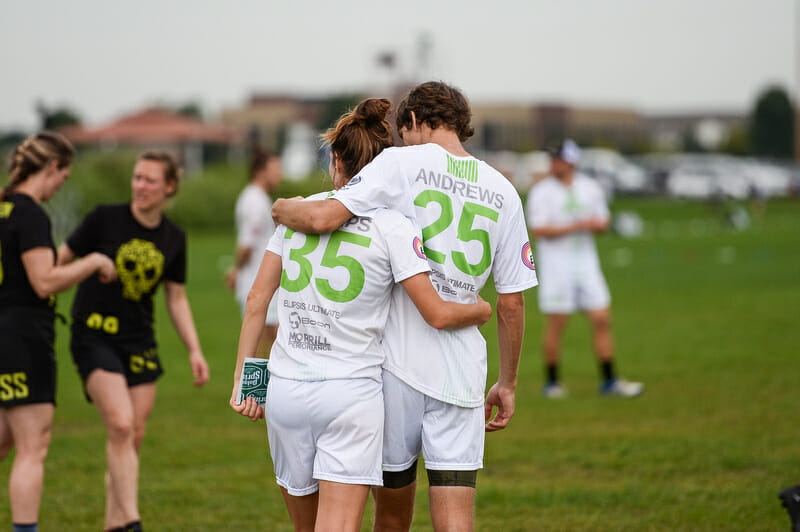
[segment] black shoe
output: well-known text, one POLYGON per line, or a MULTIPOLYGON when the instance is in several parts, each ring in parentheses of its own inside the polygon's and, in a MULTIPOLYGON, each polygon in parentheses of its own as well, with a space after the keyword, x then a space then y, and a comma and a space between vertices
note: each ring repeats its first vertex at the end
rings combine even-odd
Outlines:
POLYGON ((795 486, 789 487, 780 492, 779 497, 782 502, 782 506, 784 506, 789 514, 792 524, 792 532, 800 532, 800 485, 795 486))

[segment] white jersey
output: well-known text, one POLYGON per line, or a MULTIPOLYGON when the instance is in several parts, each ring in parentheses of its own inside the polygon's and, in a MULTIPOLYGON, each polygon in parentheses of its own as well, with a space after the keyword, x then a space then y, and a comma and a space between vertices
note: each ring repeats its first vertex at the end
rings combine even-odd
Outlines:
MULTIPOLYGON (((537 285, 537 279, 520 199, 512 185, 498 172, 484 162, 471 157, 455 157, 435 143, 422 145, 386 149, 333 196, 355 215, 366 215, 375 207, 395 207, 422 227, 425 254, 432 269, 431 280, 442 299, 460 303, 474 303, 491 273, 498 293, 516 293, 537 285)), ((487 368, 485 341, 475 326, 451 331, 434 329, 428 325, 405 292, 395 289, 384 341, 387 347, 386 369, 414 388, 438 400, 466 408, 483 405, 487 368)))
MULTIPOLYGON (((596 181, 580 174, 575 174, 571 185, 567 186, 554 177, 547 177, 532 187, 529 193, 526 207, 527 221, 531 229, 535 229, 548 226, 564 226, 583 220, 594 218, 608 219, 610 215, 602 189, 596 181)), ((566 275, 579 276, 593 274, 600 269, 597 252, 592 232, 588 231, 580 231, 553 238, 539 238, 536 243, 536 261, 544 283, 549 275, 566 275)))
MULTIPOLYGON (((369 217, 353 217, 331 234, 307 235, 279 226, 268 245, 267 250, 281 256, 283 268, 280 287, 273 298, 277 298, 279 321, 278 335, 270 356, 270 372, 282 378, 304 381, 352 378, 370 378, 380 381, 385 352, 381 340, 389 311, 391 292, 394 285, 416 274, 430 270, 423 252, 419 232, 412 222, 397 211, 382 209, 373 211, 369 217)), ((308 199, 323 199, 324 194, 313 195, 308 199)))
POLYGON ((267 244, 275 229, 275 225, 271 215, 272 201, 266 192, 260 187, 254 184, 250 184, 240 192, 235 208, 235 216, 237 231, 237 246, 251 248, 251 255, 247 262, 240 267, 237 277, 235 290, 236 296, 240 303, 244 303, 257 275, 267 244))

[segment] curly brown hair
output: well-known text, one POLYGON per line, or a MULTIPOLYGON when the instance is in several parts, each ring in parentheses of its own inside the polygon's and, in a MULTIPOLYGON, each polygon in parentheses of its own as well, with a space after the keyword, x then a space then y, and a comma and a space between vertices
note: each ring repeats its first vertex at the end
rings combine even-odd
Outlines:
POLYGON ((396 123, 398 131, 404 127, 410 128, 412 124, 411 111, 415 116, 417 124, 426 124, 432 129, 442 127, 456 132, 460 141, 464 142, 474 134, 474 129, 470 124, 472 114, 469 103, 460 90, 443 82, 430 81, 419 85, 413 88, 402 98, 397 107, 396 116, 396 123))

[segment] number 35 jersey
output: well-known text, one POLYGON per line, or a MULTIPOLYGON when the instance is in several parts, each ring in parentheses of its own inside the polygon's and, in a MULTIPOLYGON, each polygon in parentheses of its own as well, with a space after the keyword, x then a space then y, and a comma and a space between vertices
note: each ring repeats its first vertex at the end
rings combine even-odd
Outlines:
MULTIPOLYGON (((516 293, 537 285, 537 279, 521 202, 516 191, 504 176, 482 161, 471 157, 455 157, 437 144, 420 145, 386 149, 334 196, 355 215, 365 215, 374 207, 394 207, 421 226, 425 253, 432 270, 432 282, 443 300, 472 304, 492 273, 497 293, 516 293)), ((387 352, 386 369, 417 390, 442 401, 464 407, 474 407, 483 404, 487 369, 485 341, 476 327, 450 331, 432 329, 425 321, 406 295, 397 291, 393 297, 393 305, 385 333, 387 352)))
MULTIPOLYGON (((282 257, 282 272, 280 286, 273 297, 277 299, 279 322, 278 335, 270 355, 270 373, 283 378, 304 381, 352 378, 366 378, 381 379, 381 366, 386 355, 381 340, 389 311, 392 287, 397 283, 430 269, 424 255, 418 230, 411 221, 397 211, 381 209, 372 212, 369 217, 353 217, 332 233, 308 236, 279 225, 266 250, 282 257)), ((327 194, 318 194, 308 199, 322 199, 327 194)))
POLYGON ((141 226, 132 215, 129 204, 100 205, 89 213, 65 242, 78 257, 93 252, 103 253, 115 261, 118 280, 107 284, 101 283, 96 273, 80 284, 72 307, 73 327, 85 327, 121 340, 153 339, 153 306, 152 297, 161 281, 166 280, 184 284, 186 275, 186 244, 184 231, 165 217, 155 229, 141 226))

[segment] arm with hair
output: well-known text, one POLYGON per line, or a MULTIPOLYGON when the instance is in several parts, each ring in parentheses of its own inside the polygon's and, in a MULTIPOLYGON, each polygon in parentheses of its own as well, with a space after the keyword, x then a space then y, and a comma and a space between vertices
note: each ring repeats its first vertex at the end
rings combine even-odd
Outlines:
POLYGON ((166 306, 176 330, 183 343, 189 352, 189 360, 193 375, 195 379, 193 384, 199 387, 209 380, 209 369, 202 352, 184 285, 174 281, 164 280, 166 306))
POLYGON ((116 278, 115 266, 111 259, 100 253, 94 252, 75 262, 54 264, 53 250, 47 247, 35 247, 22 253, 22 261, 31 286, 38 297, 44 298, 67 289, 81 282, 96 272, 100 274, 101 282, 110 282, 116 278))
POLYGON ((477 303, 471 304, 461 304, 442 300, 431 283, 428 272, 424 272, 412 276, 400 282, 427 323, 437 329, 456 329, 474 325, 482 325, 491 318, 492 310, 491 305, 479 297, 477 303))
POLYGON ((353 215, 341 202, 328 200, 304 201, 297 199, 286 199, 280 198, 273 203, 272 216, 276 224, 282 224, 296 231, 313 234, 320 234, 334 231, 338 228, 353 215))
POLYGON ((524 330, 524 298, 521 292, 498 294, 497 305, 497 329, 499 349, 500 368, 497 382, 492 386, 486 398, 485 407, 486 431, 490 432, 503 429, 507 426, 514 413, 515 393, 517 382, 518 368, 524 330), (494 418, 490 420, 494 405, 498 410, 494 418))
POLYGON ((256 353, 259 339, 266 317, 268 305, 279 286, 281 275, 281 257, 268 250, 264 255, 256 278, 247 298, 237 351, 237 358, 234 372, 233 389, 229 403, 233 410, 242 415, 249 417, 254 421, 264 417, 263 408, 252 401, 245 401, 238 405, 235 401, 239 382, 245 358, 256 353))

